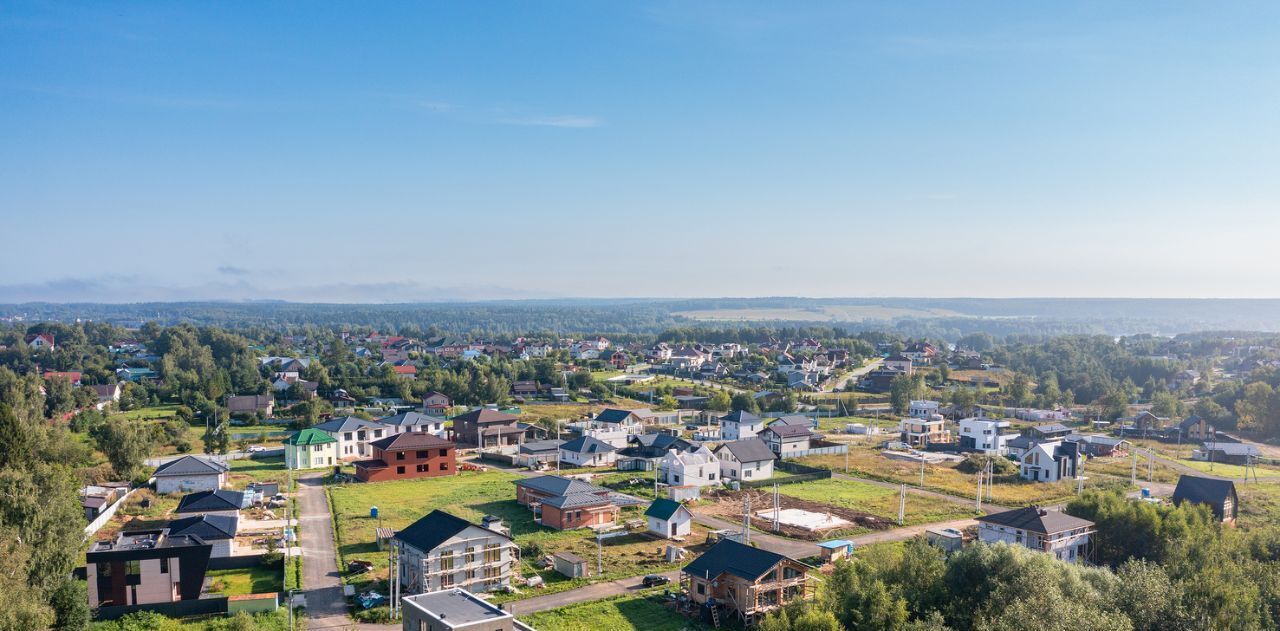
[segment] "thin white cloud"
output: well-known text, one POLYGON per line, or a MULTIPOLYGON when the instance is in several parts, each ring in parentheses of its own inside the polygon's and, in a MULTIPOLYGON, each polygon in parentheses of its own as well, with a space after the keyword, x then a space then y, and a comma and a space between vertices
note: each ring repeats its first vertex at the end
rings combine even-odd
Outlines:
POLYGON ((498 121, 504 124, 514 125, 585 129, 586 128, 596 128, 603 125, 603 121, 595 117, 585 116, 565 115, 567 116, 547 116, 512 118, 503 118, 498 121))

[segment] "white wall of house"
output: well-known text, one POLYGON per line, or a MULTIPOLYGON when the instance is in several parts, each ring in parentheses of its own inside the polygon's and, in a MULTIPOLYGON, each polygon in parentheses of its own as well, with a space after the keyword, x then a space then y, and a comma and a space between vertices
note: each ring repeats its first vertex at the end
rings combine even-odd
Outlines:
POLYGON ((663 483, 674 486, 694 486, 703 487, 721 483, 719 459, 704 447, 693 453, 677 453, 669 451, 658 461, 658 477, 663 483))
POLYGON ((362 428, 350 431, 334 432, 326 432, 337 440, 336 452, 339 459, 367 458, 372 456, 372 450, 367 443, 395 434, 390 428, 381 426, 376 428, 362 428))
POLYGON ((156 488, 158 494, 186 493, 210 490, 218 490, 225 481, 225 474, 217 473, 177 476, 156 476, 156 488))
POLYGON ((1008 426, 1008 422, 972 418, 962 419, 959 423, 961 437, 967 437, 972 439, 974 443, 974 449, 989 454, 1004 455, 1007 451, 1007 442, 1012 437, 1001 433, 1001 429, 1008 426))
POLYGON ((588 453, 577 452, 560 449, 559 454, 560 462, 576 466, 598 467, 601 466, 612 466, 616 463, 617 455, 616 451, 588 453))
POLYGON ((764 419, 760 419, 750 423, 739 423, 735 421, 721 421, 721 439, 728 441, 740 440, 755 437, 764 429, 764 419))
POLYGON ((719 451, 720 463, 721 478, 732 480, 749 481, 772 478, 774 460, 769 460, 747 463, 742 463, 733 458, 732 453, 725 449, 719 451))
POLYGON ((1049 536, 1001 525, 980 522, 978 530, 979 541, 989 544, 1004 542, 1011 545, 1022 546, 1032 550, 1050 553, 1062 561, 1072 562, 1083 560, 1091 536, 1087 533, 1073 534, 1061 533, 1049 536))
POLYGON ((686 509, 677 510, 670 520, 664 520, 651 516, 647 517, 648 527, 648 532, 660 537, 667 538, 687 536, 691 534, 692 517, 686 509))
POLYGON ((514 567, 518 560, 518 550, 509 539, 478 526, 471 526, 432 550, 423 551, 401 542, 400 563, 401 586, 406 595, 423 593, 449 587, 461 587, 473 592, 489 591, 508 584, 514 567), (422 579, 425 568, 427 581, 424 589, 422 579), (452 564, 452 571, 447 571, 450 560, 452 564))

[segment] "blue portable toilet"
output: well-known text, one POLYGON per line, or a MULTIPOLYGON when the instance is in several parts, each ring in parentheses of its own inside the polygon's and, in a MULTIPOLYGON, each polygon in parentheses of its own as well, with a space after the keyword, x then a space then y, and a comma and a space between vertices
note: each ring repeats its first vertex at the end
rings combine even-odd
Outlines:
POLYGON ((374 519, 378 518, 378 507, 374 506, 372 506, 370 510, 370 517, 374 519))
POLYGON ((1151 497, 1151 492, 1150 488, 1144 487, 1141 490, 1141 495, 1143 499, 1147 499, 1151 497))

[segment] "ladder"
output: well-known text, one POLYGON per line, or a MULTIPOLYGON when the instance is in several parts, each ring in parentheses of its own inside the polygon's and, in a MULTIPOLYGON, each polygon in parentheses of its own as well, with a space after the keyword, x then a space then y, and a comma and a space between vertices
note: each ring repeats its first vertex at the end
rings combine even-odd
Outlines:
POLYGON ((720 618, 719 611, 719 607, 713 605, 711 608, 713 624, 714 628, 719 628, 721 623, 720 618))

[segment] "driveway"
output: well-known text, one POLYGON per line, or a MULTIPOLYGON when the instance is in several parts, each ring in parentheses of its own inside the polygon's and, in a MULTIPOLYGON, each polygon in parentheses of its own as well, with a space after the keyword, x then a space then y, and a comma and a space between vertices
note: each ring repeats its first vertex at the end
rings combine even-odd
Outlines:
MULTIPOLYGON (((537 596, 504 604, 504 608, 517 616, 558 608, 577 603, 597 600, 643 589, 641 582, 643 577, 639 576, 607 582, 598 583, 567 591, 543 596, 537 596)), ((679 580, 679 571, 670 571, 662 575, 669 578, 674 589, 678 588, 679 580)))
POLYGON ((300 494, 299 506, 303 563, 303 586, 307 604, 308 629, 343 629, 352 628, 354 624, 347 614, 347 607, 338 570, 332 519, 320 472, 312 472, 298 478, 300 494))

